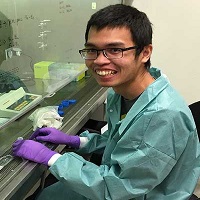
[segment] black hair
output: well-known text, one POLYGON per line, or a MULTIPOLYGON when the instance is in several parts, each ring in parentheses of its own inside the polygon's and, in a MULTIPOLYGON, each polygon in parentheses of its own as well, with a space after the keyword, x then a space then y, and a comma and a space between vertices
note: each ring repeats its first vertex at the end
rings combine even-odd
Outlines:
MULTIPOLYGON (((106 27, 111 28, 122 27, 126 27, 130 30, 132 37, 133 42, 134 42, 137 47, 136 52, 136 56, 138 56, 144 48, 146 46, 150 44, 152 44, 152 25, 148 18, 146 14, 142 12, 131 6, 120 4, 116 4, 114 5, 110 5, 102 9, 101 9, 92 15, 87 24, 85 35, 85 41, 87 42, 88 38, 88 34, 91 27, 95 27, 98 31, 106 27)), ((150 57, 149 59, 145 64, 146 68, 150 67, 151 63, 150 62, 150 57)))

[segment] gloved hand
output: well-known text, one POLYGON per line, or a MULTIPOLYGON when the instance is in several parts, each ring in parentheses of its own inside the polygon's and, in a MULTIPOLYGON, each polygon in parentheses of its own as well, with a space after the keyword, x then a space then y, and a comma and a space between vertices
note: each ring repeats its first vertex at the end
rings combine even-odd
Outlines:
POLYGON ((40 143, 32 140, 16 140, 13 144, 13 155, 16 156, 21 157, 25 159, 26 159, 39 163, 43 164, 48 166, 48 162, 53 155, 57 153, 53 151, 47 148, 47 147, 40 143))
POLYGON ((44 127, 46 128, 41 128, 36 130, 31 136, 29 139, 35 139, 39 141, 44 141, 53 143, 58 144, 63 144, 68 145, 74 148, 79 148, 80 144, 80 140, 79 136, 76 136, 68 135, 65 133, 64 133, 61 131, 54 128, 48 127, 44 127))

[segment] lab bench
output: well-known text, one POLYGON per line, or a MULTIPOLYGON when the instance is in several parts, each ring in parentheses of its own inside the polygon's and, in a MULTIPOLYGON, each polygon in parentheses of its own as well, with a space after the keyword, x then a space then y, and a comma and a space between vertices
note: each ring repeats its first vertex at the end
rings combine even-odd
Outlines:
MULTIPOLYGON (((11 147, 14 141, 19 137, 22 137, 27 140, 32 133, 33 129, 32 122, 28 118, 33 111, 38 108, 48 106, 52 106, 59 105, 62 100, 69 99, 75 99, 76 103, 70 106, 64 110, 64 114, 63 123, 61 129, 64 132, 75 135, 82 127, 95 113, 104 103, 106 96, 107 88, 103 88, 98 85, 93 77, 87 77, 77 82, 72 82, 67 85, 59 90, 51 97, 43 99, 36 107, 27 113, 26 113, 18 119, 7 125, 0 130, 0 157, 11 155, 12 153, 11 147)), ((7 200, 22 200, 36 184, 36 183, 41 182, 40 186, 42 187, 42 183, 48 168, 46 166, 38 164, 22 159, 18 157, 14 157, 12 161, 0 170, 0 199, 2 200, 6 199, 7 200)), ((48 147, 58 152, 62 152, 65 147, 65 145, 46 144, 48 147)), ((104 113, 100 112, 99 116, 100 120, 104 117, 104 113)))

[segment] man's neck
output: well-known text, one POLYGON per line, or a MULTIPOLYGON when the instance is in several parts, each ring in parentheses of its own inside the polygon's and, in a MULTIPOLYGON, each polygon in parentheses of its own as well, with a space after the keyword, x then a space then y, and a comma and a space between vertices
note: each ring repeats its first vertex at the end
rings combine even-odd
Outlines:
POLYGON ((123 85, 122 85, 119 87, 117 87, 113 88, 116 93, 121 95, 122 96, 126 99, 132 100, 133 99, 140 95, 149 85, 153 83, 155 79, 151 76, 149 72, 144 75, 146 76, 142 76, 141 78, 139 78, 133 82, 132 83, 128 83, 128 82, 123 85))

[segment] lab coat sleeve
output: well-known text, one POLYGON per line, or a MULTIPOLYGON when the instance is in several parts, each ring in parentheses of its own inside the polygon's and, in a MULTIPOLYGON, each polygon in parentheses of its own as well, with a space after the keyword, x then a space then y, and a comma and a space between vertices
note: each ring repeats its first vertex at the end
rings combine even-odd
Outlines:
POLYGON ((65 184, 66 188, 74 191, 85 196, 86 196, 91 199, 102 200, 102 196, 101 192, 105 191, 104 190, 104 184, 101 184, 104 182, 103 177, 101 173, 105 171, 100 167, 92 163, 87 161, 80 156, 75 153, 71 152, 73 153, 66 153, 59 158, 50 169, 51 173, 59 180, 63 183, 65 184))
POLYGON ((86 137, 87 139, 87 143, 83 144, 81 148, 76 151, 78 153, 84 154, 91 153, 97 153, 102 154, 105 148, 108 138, 108 131, 106 131, 102 134, 90 133, 87 131, 83 131, 85 132, 81 133, 80 137, 86 137))

